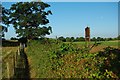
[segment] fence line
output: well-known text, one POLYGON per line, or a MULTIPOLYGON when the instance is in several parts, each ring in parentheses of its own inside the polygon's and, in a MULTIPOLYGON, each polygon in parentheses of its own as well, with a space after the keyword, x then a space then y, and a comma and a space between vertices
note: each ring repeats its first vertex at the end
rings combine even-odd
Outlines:
POLYGON ((26 69, 26 65, 25 60, 27 59, 23 59, 26 57, 24 57, 25 55, 24 50, 25 46, 24 45, 26 44, 20 44, 20 46, 19 46, 17 51, 15 52, 17 53, 12 53, 12 51, 8 52, 3 58, 4 62, 4 64, 3 68, 4 66, 3 71, 4 72, 6 73, 1 77, 4 78, 16 78, 21 77, 19 74, 23 75, 22 74, 22 73, 25 74, 24 71, 26 69))
POLYGON ((5 71, 5 75, 2 76, 2 78, 12 78, 14 76, 15 72, 15 69, 17 66, 18 55, 19 56, 18 54, 20 54, 19 47, 16 53, 12 53, 12 51, 8 52, 3 58, 4 67, 3 65, 4 68, 2 69, 4 73, 5 71))
POLYGON ((5 59, 7 59, 3 62, 6 63, 6 67, 7 69, 5 70, 7 72, 7 76, 5 78, 10 78, 13 77, 14 73, 15 73, 15 65, 16 65, 16 59, 15 59, 15 55, 18 53, 15 53, 15 54, 10 54, 5 59), (6 70, 7 70, 7 71, 6 70))

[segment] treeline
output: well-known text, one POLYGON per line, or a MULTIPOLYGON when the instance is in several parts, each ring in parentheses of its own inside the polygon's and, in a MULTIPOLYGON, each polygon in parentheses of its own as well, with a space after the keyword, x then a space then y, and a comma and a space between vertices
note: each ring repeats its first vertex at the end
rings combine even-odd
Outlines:
MULTIPOLYGON (((61 36, 55 39, 57 39, 57 40, 65 42, 74 42, 85 41, 85 38, 83 37, 75 37, 77 38, 73 37, 65 37, 61 36)), ((107 41, 116 40, 120 40, 120 34, 118 37, 114 38, 109 38, 95 37, 91 38, 91 41, 107 41)), ((19 38, 13 37, 11 37, 10 40, 19 40, 19 38)), ((39 38, 35 38, 32 40, 41 40, 39 38)), ((6 40, 4 38, 1 39, 6 40)))
MULTIPOLYGON (((83 37, 75 37, 77 38, 73 37, 66 37, 66 38, 62 36, 60 37, 57 38, 57 39, 64 42, 74 42, 85 41, 85 38, 83 37)), ((120 34, 118 37, 114 38, 108 38, 96 37, 91 38, 91 41, 107 41, 116 40, 120 40, 120 34)))

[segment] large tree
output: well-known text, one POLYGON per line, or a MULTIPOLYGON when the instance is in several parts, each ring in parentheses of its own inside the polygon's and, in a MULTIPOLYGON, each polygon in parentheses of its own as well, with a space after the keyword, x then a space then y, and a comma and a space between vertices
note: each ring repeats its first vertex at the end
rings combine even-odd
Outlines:
POLYGON ((40 2, 19 2, 15 4, 14 4, 10 7, 10 11, 11 11, 9 19, 10 24, 13 24, 14 29, 15 27, 16 32, 18 35, 18 37, 27 37, 28 39, 32 39, 38 37, 36 38, 41 37, 42 37, 46 35, 49 35, 52 31, 51 32, 51 28, 52 27, 45 25, 49 23, 49 21, 47 17, 50 14, 52 14, 50 10, 46 10, 46 8, 50 7, 50 5, 46 3, 40 2))
POLYGON ((9 21, 9 16, 10 12, 7 8, 6 10, 0 3, 0 36, 3 37, 4 37, 4 32, 7 32, 8 31, 9 21))
POLYGON ((0 25, 0 37, 4 37, 5 33, 4 35, 4 32, 7 32, 7 27, 0 25))

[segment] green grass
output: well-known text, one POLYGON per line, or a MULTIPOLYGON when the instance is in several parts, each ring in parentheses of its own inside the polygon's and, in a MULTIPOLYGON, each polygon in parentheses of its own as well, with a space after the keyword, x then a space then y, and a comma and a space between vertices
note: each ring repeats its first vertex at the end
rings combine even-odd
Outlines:
POLYGON ((51 66, 50 61, 48 56, 49 52, 49 51, 52 47, 49 45, 40 44, 38 41, 34 41, 31 43, 27 45, 29 45, 26 52, 30 61, 31 75, 32 73, 31 77, 34 78, 38 78, 36 77, 40 78, 38 77, 43 78, 44 78, 48 76, 50 77, 51 75, 55 75, 51 73, 52 74, 48 74, 48 71, 50 73, 49 69, 50 71, 50 64, 51 66))
POLYGON ((106 41, 101 43, 103 44, 101 45, 112 46, 118 46, 118 41, 113 42, 115 41, 111 42, 113 41, 106 41))
MULTIPOLYGON (((119 56, 120 51, 118 49, 114 48, 109 48, 102 49, 105 51, 100 52, 90 53, 86 51, 87 49, 83 46, 85 46, 85 42, 72 42, 74 43, 68 42, 64 42, 66 43, 53 41, 48 41, 48 43, 39 41, 30 41, 32 42, 28 43, 28 46, 25 51, 28 57, 30 72, 30 77, 33 78, 120 78, 120 74, 119 69, 120 65, 120 60, 119 56)), ((16 47, 3 47, 2 52, 3 52, 2 56, 4 57, 8 55, 7 53, 10 52, 14 53, 16 52, 18 48, 16 47)), ((100 46, 98 44, 97 49, 102 46, 110 46, 114 47, 118 46, 118 42, 114 41, 107 41, 105 42, 101 42, 100 46)), ((3 75, 5 78, 7 74, 5 70, 6 70, 6 62, 11 60, 9 58, 8 56, 8 59, 2 61, 5 61, 3 65, 3 75)), ((95 44, 93 43, 95 42, 90 42, 91 45, 95 44)))
MULTIPOLYGON (((117 48, 118 44, 119 43, 120 43, 119 41, 100 41, 98 42, 102 44, 100 45, 107 46, 116 46, 117 48)), ((84 42, 73 42, 74 44, 78 44, 80 46, 85 46, 86 44, 86 42, 82 41, 84 42)), ((91 41, 90 44, 91 45, 92 45, 96 42, 91 41)), ((71 43, 69 42, 64 42, 67 43, 71 43)))
MULTIPOLYGON (((80 44, 84 45, 84 42, 80 43, 82 42, 76 44, 72 43, 64 43, 60 42, 60 43, 53 42, 49 44, 42 43, 39 41, 32 41, 29 45, 28 43, 28 47, 26 52, 28 56, 30 68, 31 78, 117 78, 119 77, 120 79, 119 71, 118 73, 120 65, 115 65, 118 64, 119 64, 120 59, 118 56, 120 55, 118 54, 120 51, 114 48, 106 48, 103 52, 89 53, 84 50, 84 48, 80 48, 79 49, 78 44, 80 44), (115 63, 117 64, 112 64, 115 63)), ((108 45, 107 42, 106 45, 108 45)), ((114 45, 112 44, 111 44, 112 46, 114 45)))

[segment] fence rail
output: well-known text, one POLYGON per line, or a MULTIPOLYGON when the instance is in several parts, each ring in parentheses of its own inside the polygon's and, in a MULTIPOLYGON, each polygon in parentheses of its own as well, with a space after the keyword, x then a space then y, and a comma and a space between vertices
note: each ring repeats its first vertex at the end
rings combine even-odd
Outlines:
POLYGON ((27 62, 26 64, 26 56, 24 52, 24 48, 21 49, 21 47, 19 47, 16 53, 12 53, 12 51, 6 54, 3 58, 2 73, 3 73, 2 77, 3 79, 6 78, 24 78, 26 75, 25 76, 26 70, 28 68, 28 64, 26 67, 27 62))

